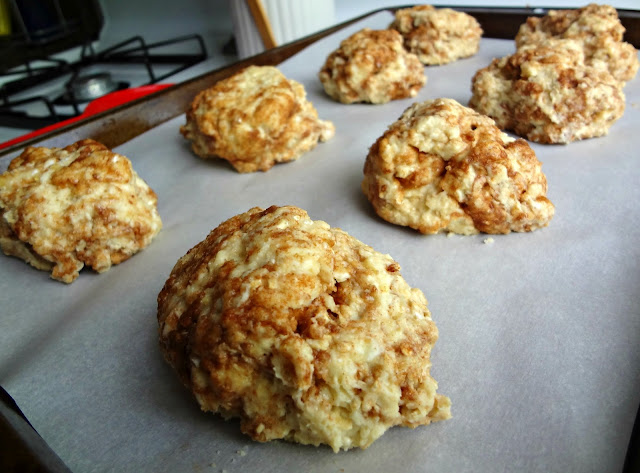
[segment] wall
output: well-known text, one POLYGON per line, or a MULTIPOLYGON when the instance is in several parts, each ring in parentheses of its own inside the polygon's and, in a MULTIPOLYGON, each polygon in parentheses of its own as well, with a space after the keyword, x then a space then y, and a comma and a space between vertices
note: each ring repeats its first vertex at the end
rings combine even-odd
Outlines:
POLYGON ((140 35, 147 41, 157 41, 195 33, 202 35, 210 55, 215 54, 220 54, 220 48, 232 36, 232 30, 228 0, 100 0, 101 5, 105 19, 105 23, 98 47, 103 48, 136 35, 140 35))

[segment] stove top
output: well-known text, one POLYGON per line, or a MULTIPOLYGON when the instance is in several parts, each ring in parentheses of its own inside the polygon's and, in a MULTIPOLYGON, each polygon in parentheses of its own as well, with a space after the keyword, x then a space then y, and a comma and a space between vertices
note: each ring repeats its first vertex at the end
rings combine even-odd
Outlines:
POLYGON ((49 58, 33 61, 0 74, 0 126, 21 130, 34 130, 80 115, 90 102, 111 92, 160 82, 206 59, 207 55, 203 40, 199 35, 190 35, 147 44, 142 37, 136 36, 99 52, 94 51, 90 44, 82 47, 74 61, 49 58))

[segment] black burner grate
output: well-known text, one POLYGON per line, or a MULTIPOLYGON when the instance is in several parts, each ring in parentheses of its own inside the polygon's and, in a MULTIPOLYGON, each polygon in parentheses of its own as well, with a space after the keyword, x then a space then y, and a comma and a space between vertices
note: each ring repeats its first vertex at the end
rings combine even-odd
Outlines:
MULTIPOLYGON (((81 108, 87 100, 76 96, 72 84, 78 78, 90 67, 119 64, 145 71, 146 79, 137 85, 154 84, 205 59, 207 55, 203 39, 198 35, 188 35, 148 44, 141 36, 133 37, 100 52, 95 52, 90 42, 81 48, 78 60, 72 63, 56 59, 48 59, 28 62, 22 66, 8 72, 0 73, 0 77, 19 76, 3 84, 0 88, 0 126, 18 128, 37 129, 81 114, 81 108), (38 92, 39 87, 62 77, 66 79, 64 87, 55 99, 38 92), (24 111, 29 104, 41 104, 43 109, 49 111, 44 115, 35 115, 24 111), (165 52, 171 46, 186 44, 191 53, 170 54, 165 52), (59 105, 71 106, 73 113, 67 111, 63 113, 56 110, 59 105)), ((115 75, 114 79, 117 83, 117 90, 129 87, 129 83, 122 80, 115 75)), ((108 67, 109 72, 114 68, 108 67)))

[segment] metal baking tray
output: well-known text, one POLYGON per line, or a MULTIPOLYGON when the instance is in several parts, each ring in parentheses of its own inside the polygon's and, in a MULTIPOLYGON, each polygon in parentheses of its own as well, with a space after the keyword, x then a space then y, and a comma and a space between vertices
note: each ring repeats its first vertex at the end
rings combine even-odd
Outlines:
MULTIPOLYGON (((640 399, 638 376, 639 296, 632 290, 640 281, 635 247, 629 243, 638 230, 640 211, 630 204, 622 208, 598 205, 597 198, 584 203, 571 201, 573 193, 579 199, 582 184, 592 184, 586 170, 608 168, 608 182, 621 182, 618 187, 608 189, 617 204, 638 196, 627 182, 628 176, 635 177, 631 155, 640 145, 632 130, 638 128, 636 97, 640 97, 637 77, 631 85, 626 121, 615 130, 630 130, 572 146, 534 146, 550 179, 550 191, 566 186, 556 193, 557 213, 549 228, 529 235, 509 235, 484 245, 483 237, 425 237, 378 221, 356 190, 348 193, 358 214, 352 227, 358 238, 395 256, 394 247, 406 245, 409 249, 398 251, 403 273, 412 285, 423 288, 442 335, 435 348, 434 375, 441 384, 440 391, 452 397, 454 419, 414 431, 394 428, 365 451, 334 454, 329 449, 297 446, 275 442, 257 445, 239 433, 238 424, 198 412, 195 404, 177 383, 167 383, 167 392, 156 393, 154 409, 166 409, 204 429, 211 428, 208 462, 181 464, 174 457, 188 456, 202 441, 182 436, 174 446, 171 438, 152 437, 166 443, 166 469, 179 464, 182 471, 246 471, 247 467, 264 471, 382 471, 401 461, 406 471, 430 471, 428 464, 445 471, 586 471, 603 465, 636 472, 639 465, 638 427, 633 423, 640 399), (540 267, 523 265, 521 273, 509 274, 508 280, 526 279, 534 282, 562 270, 548 267, 544 254, 554 227, 567 230, 558 269, 573 256, 601 264, 601 269, 589 267, 583 282, 578 271, 571 271, 574 280, 558 279, 564 286, 556 290, 548 283, 540 286, 552 291, 551 296, 535 288, 529 294, 516 284, 496 288, 496 297, 513 308, 502 314, 483 312, 472 304, 478 299, 484 308, 493 307, 491 300, 475 295, 476 287, 452 288, 446 281, 447 266, 455 260, 475 269, 477 264, 486 263, 488 268, 469 280, 506 282, 498 266, 518 265, 540 257, 540 267), (528 377, 539 383, 545 370, 536 365, 536 351, 529 350, 532 342, 539 344, 542 358, 550 354, 544 351, 555 347, 566 361, 561 360, 548 367, 565 367, 576 379, 562 381, 549 372, 551 390, 542 384, 536 390, 546 395, 564 387, 577 398, 563 400, 525 397, 536 391, 527 388, 528 377), (466 368, 487 371, 485 378, 474 371, 446 373, 447 356, 459 360, 490 343, 499 355, 504 348, 507 359, 496 360, 495 365, 478 364, 466 368), (578 217, 562 212, 562 205, 573 210, 592 205, 607 222, 620 224, 605 234, 607 241, 591 241, 589 235, 569 231, 590 229, 589 215, 578 217), (560 334, 542 331, 533 321, 511 321, 524 315, 530 303, 535 314, 547 313, 569 318, 562 325, 570 337, 564 342, 560 334), (495 327, 494 339, 475 339, 464 316, 478 317, 504 324, 495 327), (476 432, 478 442, 460 447, 455 457, 435 454, 430 462, 420 456, 476 432), (585 417, 586 399, 580 388, 591 385, 612 395, 585 417), (513 404, 491 406, 503 385, 513 404), (498 420, 485 426, 473 414, 491 410, 498 420), (577 360, 578 376, 568 364, 574 359, 572 350, 586 356, 594 352, 594 359, 577 360), (432 271, 440 276, 440 280, 424 277, 423 257, 436 268, 432 271), (582 312, 565 313, 557 308, 584 300, 582 312), (512 434, 521 435, 521 450, 516 454, 508 450, 512 434), (500 379, 502 369, 514 369, 506 383, 493 382, 491 376, 500 379), (545 334, 544 340, 530 340, 530 333, 512 333, 525 327, 537 335, 545 334), (625 380, 629 385, 604 386, 604 379, 625 380), (579 158, 570 154, 564 164, 559 157, 567 150, 585 155, 579 158), (533 406, 540 409, 540 419, 527 418, 533 406), (465 379, 485 379, 486 384, 465 384, 465 379), (595 455, 607 450, 606 459, 595 464, 595 455), (572 177, 571 163, 585 163, 572 177), (534 358, 508 357, 523 352, 534 358), (602 304, 602 308, 590 309, 589 302, 602 304), (604 336, 619 334, 626 342, 604 336), (596 437, 603 445, 593 451, 596 437), (531 273, 532 267, 541 270, 539 276, 531 273), (596 355, 606 358, 603 368, 596 355), (562 420, 544 417, 561 414, 562 420), (615 361, 623 362, 616 374, 615 361)), ((0 383, 10 392, 0 391, 0 471, 69 471, 65 463, 74 466, 73 471, 145 471, 143 450, 125 469, 118 451, 100 448, 100 431, 68 433, 68 425, 77 425, 74 410, 57 410, 56 406, 68 406, 64 399, 48 399, 38 378, 22 382, 22 389, 42 390, 43 397, 34 396, 25 407, 9 387, 41 356, 47 355, 53 342, 88 344, 84 347, 89 352, 95 340, 82 335, 94 330, 104 331, 104 342, 112 345, 113 354, 132 341, 113 337, 114 325, 137 315, 121 312, 111 315, 108 305, 94 309, 111 317, 97 323, 81 320, 73 314, 60 315, 60 307, 66 307, 71 299, 83 308, 91 302, 81 292, 100 278, 103 292, 92 297, 106 305, 110 297, 131 297, 131 292, 158 293, 157 282, 168 276, 168 271, 183 250, 206 235, 201 231, 208 225, 211 229, 221 221, 187 225, 186 242, 166 256, 170 263, 154 261, 150 250, 98 277, 83 273, 71 287, 48 279, 46 275, 16 261, 3 259, 0 266, 0 302, 4 313, 0 316, 1 342, 16 344, 11 331, 12 317, 29 317, 31 304, 46 305, 63 326, 40 326, 18 348, 0 360, 0 383), (146 287, 147 281, 127 279, 134 265, 149 265, 154 287, 146 287), (21 291, 32 291, 29 300, 18 300, 10 292, 18 284, 21 291), (59 440, 52 426, 58 424, 66 439, 59 440), (37 432, 42 424, 47 442, 37 432), (86 443, 96 446, 87 454, 86 443), (44 293, 55 297, 43 302, 44 293)), ((83 138, 93 138, 109 146, 154 152, 154 139, 176 124, 196 93, 250 64, 279 65, 326 39, 337 38, 393 9, 381 9, 313 35, 222 68, 5 150, 0 154, 1 169, 26 146, 65 146, 83 138)), ((459 8, 477 17, 487 38, 513 38, 526 17, 545 14, 545 9, 459 8)), ((251 186, 262 192, 269 188, 255 180, 268 175, 244 178, 219 165, 207 171, 222 173, 223 180, 213 180, 211 193, 235 179, 239 196, 251 186)), ((96 416, 123 418, 122 423, 135 430, 138 420, 144 425, 146 407, 123 405, 117 412, 102 412, 96 405, 96 416)), ((58 368, 69 397, 89 399, 97 395, 83 379, 69 379, 64 365, 58 368)), ((619 11, 628 33, 625 39, 640 47, 640 14, 635 11, 619 11)), ((118 359, 122 365, 107 364, 119 372, 144 377, 145 366, 136 366, 136 359, 118 359)), ((350 219, 339 219, 342 209, 316 210, 322 218, 349 231, 350 219)), ((274 179, 296 176, 310 161, 275 167, 274 179)), ((155 306, 136 316, 143 316, 146 341, 154 339, 155 306)), ((429 70, 427 87, 447 87, 446 77, 429 70)), ((348 148, 350 140, 318 146, 317 156, 338 150, 340 143, 348 148)), ((115 382, 111 373, 94 373, 88 365, 87 377, 103 376, 105 383, 115 382)), ((392 105, 388 123, 409 103, 392 105)), ((369 117, 381 108, 352 108, 369 117)), ((464 65, 451 66, 452 77, 464 72, 464 65)), ((186 154, 187 144, 175 144, 175 153, 186 154)), ((349 169, 356 169, 366 155, 366 148, 349 169)), ((290 191, 304 193, 305 185, 297 182, 290 191)), ((554 329, 554 319, 539 321, 554 329)), ((47 359, 43 363, 56 367, 56 359, 47 359)), ((169 226, 162 231, 170 235, 176 227, 169 226)), ((156 458, 148 464, 156 466, 163 463, 156 458)), ((153 342, 144 348, 159 351, 153 342)), ((195 159, 189 166, 205 166, 195 159)), ((329 103, 323 110, 342 106, 329 103)), ((162 376, 172 379, 167 367, 162 376)), ((455 96, 464 97, 469 86, 455 96)), ((168 427, 153 426, 159 433, 168 427)))

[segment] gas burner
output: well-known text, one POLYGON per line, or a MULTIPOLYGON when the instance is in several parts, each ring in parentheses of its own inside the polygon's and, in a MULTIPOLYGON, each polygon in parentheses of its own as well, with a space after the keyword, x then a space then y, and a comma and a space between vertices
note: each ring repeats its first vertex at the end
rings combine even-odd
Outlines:
POLYGON ((72 79, 68 85, 68 89, 71 95, 78 100, 83 102, 90 101, 114 91, 118 89, 118 85, 113 79, 109 73, 103 72, 82 76, 78 76, 72 79))
POLYGON ((74 76, 65 86, 65 92, 53 102, 56 105, 72 105, 75 103, 83 103, 88 102, 112 92, 125 89, 129 87, 129 82, 115 81, 110 73, 106 72, 99 72, 91 74, 74 76))

